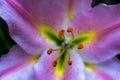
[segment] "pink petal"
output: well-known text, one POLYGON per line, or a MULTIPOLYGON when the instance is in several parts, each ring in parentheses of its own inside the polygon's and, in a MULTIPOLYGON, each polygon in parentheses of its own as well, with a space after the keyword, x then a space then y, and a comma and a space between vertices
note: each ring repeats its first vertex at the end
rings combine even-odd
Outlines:
POLYGON ((102 79, 98 78, 97 74, 87 69, 85 71, 85 80, 90 80, 88 79, 95 80, 100 80, 102 79))
POLYGON ((35 25, 32 25, 27 21, 23 19, 24 18, 20 16, 22 15, 20 15, 8 4, 4 1, 1 1, 0 3, 2 4, 0 9, 0 13, 1 17, 7 21, 10 33, 12 37, 18 45, 20 45, 23 49, 29 53, 33 54, 37 54, 41 52, 42 50, 43 48, 44 50, 45 44, 40 42, 44 41, 43 40, 40 35, 35 28, 36 27, 32 27, 35 25))
POLYGON ((34 66, 35 80, 54 80, 55 76, 54 71, 54 66, 53 68, 52 63, 56 58, 55 59, 56 53, 54 53, 50 55, 47 54, 47 51, 45 51, 41 57, 34 65, 34 66))
POLYGON ((84 66, 83 62, 80 56, 74 51, 70 53, 72 54, 71 55, 72 65, 70 66, 68 65, 65 71, 63 78, 63 80, 85 80, 84 66))
POLYGON ((91 8, 91 0, 60 0, 62 1, 54 0, 31 0, 33 1, 25 0, 17 0, 11 1, 7 0, 8 4, 9 2, 10 4, 11 5, 25 18, 29 21, 33 23, 33 24, 38 23, 36 24, 44 23, 42 24, 47 24, 53 27, 53 25, 56 29, 56 27, 60 27, 63 23, 64 19, 68 16, 66 16, 69 11, 70 10, 71 10, 73 15, 75 15, 80 12, 85 11, 86 11, 91 8), (31 18, 33 19, 30 19, 31 18))
MULTIPOLYGON (((120 73, 119 69, 120 65, 120 61, 116 60, 112 59, 114 60, 110 60, 103 63, 94 65, 95 70, 94 71, 90 71, 89 69, 89 71, 91 74, 88 74, 88 71, 87 72, 88 75, 85 76, 88 78, 89 76, 89 78, 93 79, 91 80, 119 80, 120 79, 119 75, 120 73), (92 76, 94 76, 94 78, 94 79, 91 78, 93 78, 92 76), (91 75, 92 73, 94 75, 91 75)), ((89 80, 89 79, 85 79, 88 80, 89 80)))
POLYGON ((87 12, 82 12, 77 15, 76 16, 72 21, 73 26, 75 29, 75 31, 77 34, 82 32, 93 31, 101 31, 101 30, 109 28, 114 25, 119 23, 120 21, 120 5, 109 5, 109 6, 104 4, 100 4, 102 5, 99 5, 91 9, 87 12))
POLYGON ((33 69, 33 65, 29 65, 17 71, 6 76, 0 77, 0 80, 34 80, 34 75, 32 67, 33 69))
POLYGON ((91 7, 92 0, 69 0, 70 5, 70 9, 71 8, 74 15, 76 15, 81 12, 87 11, 92 8, 91 7))
POLYGON ((83 58, 85 61, 97 63, 102 61, 102 62, 107 60, 113 57, 119 53, 119 49, 120 45, 119 43, 120 39, 119 36, 120 38, 120 5, 107 6, 103 5, 98 5, 100 6, 97 6, 93 9, 91 10, 87 13, 83 13, 79 14, 73 21, 75 29, 76 27, 76 32, 79 33, 87 33, 91 32, 95 34, 97 34, 97 35, 93 41, 87 45, 86 45, 84 49, 80 51, 82 52, 81 55, 83 55, 83 58))
POLYGON ((2 58, 0 60, 0 80, 20 80, 18 79, 25 80, 29 80, 27 79, 31 80, 35 80, 32 78, 34 78, 32 66, 33 66, 33 64, 29 62, 29 58, 30 60, 32 56, 30 55, 29 55, 18 46, 14 46, 9 52, 7 55, 2 56, 2 58))
POLYGON ((54 0, 50 1, 52 0, 30 0, 32 1, 26 0, 17 0, 11 1, 7 0, 8 3, 13 6, 13 9, 14 7, 17 11, 18 12, 29 21, 35 24, 37 24, 37 28, 39 24, 46 24, 51 26, 55 28, 58 27, 60 27, 61 26, 66 15, 67 8, 67 4, 68 5, 66 0, 60 0, 62 1, 54 0), (31 16, 29 17, 25 17, 26 15, 29 16, 31 16), (32 18, 34 20, 31 20, 32 18), (31 19, 29 18, 31 17, 31 19))

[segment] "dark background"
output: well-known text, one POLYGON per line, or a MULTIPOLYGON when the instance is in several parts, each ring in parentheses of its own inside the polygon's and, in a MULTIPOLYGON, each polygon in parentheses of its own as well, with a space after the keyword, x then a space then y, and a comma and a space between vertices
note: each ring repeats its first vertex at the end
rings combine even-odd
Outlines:
POLYGON ((108 5, 112 5, 119 4, 120 2, 120 0, 93 0, 91 6, 94 7, 99 4, 102 3, 104 3, 108 5))

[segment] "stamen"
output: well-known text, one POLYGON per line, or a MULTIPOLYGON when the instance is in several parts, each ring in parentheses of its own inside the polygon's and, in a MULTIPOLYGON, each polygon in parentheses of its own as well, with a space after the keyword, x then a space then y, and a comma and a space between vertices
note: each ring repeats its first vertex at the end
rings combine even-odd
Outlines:
POLYGON ((62 36, 64 36, 64 30, 62 30, 64 29, 60 30, 58 36, 59 34, 59 36, 61 40, 62 36))
POLYGON ((68 65, 72 66, 70 65, 72 65, 72 61, 69 60, 68 63, 68 65))
POLYGON ((56 67, 57 63, 57 61, 53 61, 52 66, 55 67, 56 67))
POLYGON ((70 57, 70 52, 68 52, 68 57, 69 55, 68 61, 68 65, 72 65, 72 62, 70 58, 71 56, 70 57))
POLYGON ((53 49, 51 47, 47 52, 48 56, 49 55, 52 53, 53 49))
POLYGON ((72 37, 73 38, 74 38, 73 29, 72 27, 68 27, 67 32, 70 33, 71 33, 72 37))
POLYGON ((67 32, 69 33, 73 31, 73 28, 69 27, 68 26, 67 32))
POLYGON ((81 42, 78 46, 78 49, 82 49, 84 47, 82 43, 81 42))

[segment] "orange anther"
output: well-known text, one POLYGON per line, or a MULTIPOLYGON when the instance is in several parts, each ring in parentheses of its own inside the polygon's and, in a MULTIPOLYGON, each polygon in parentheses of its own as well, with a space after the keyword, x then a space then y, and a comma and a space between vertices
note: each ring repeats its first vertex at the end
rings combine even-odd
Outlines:
POLYGON ((47 52, 48 56, 49 55, 52 53, 53 49, 51 47, 47 52))
POLYGON ((73 31, 73 28, 72 27, 68 27, 67 31, 68 33, 73 31))
POLYGON ((84 47, 82 43, 81 42, 78 46, 78 49, 82 49, 84 47))
POLYGON ((56 67, 57 63, 57 61, 53 61, 52 66, 55 67, 56 67))
POLYGON ((68 65, 72 65, 72 61, 69 60, 68 63, 68 65))
POLYGON ((64 33, 64 30, 62 30, 64 29, 60 30, 58 36, 59 34, 59 36, 61 39, 64 33))

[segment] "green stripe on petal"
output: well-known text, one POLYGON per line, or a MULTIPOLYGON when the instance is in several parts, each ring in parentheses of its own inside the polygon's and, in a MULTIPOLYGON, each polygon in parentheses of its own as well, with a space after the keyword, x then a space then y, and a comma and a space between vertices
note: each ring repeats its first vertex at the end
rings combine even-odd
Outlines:
POLYGON ((88 39, 88 36, 80 36, 76 38, 71 41, 71 43, 76 44, 82 43, 83 42, 88 39))
POLYGON ((67 56, 67 50, 64 49, 60 51, 60 55, 58 56, 56 69, 55 72, 56 70, 56 75, 57 77, 61 77, 65 70, 66 64, 66 62, 67 58, 66 60, 67 56))
POLYGON ((64 43, 64 39, 60 39, 58 36, 57 32, 54 31, 56 30, 54 30, 48 26, 44 25, 41 25, 39 28, 39 29, 41 36, 44 36, 42 37, 46 38, 51 41, 55 43, 55 44, 60 46, 62 43, 63 41, 64 43))
POLYGON ((85 44, 89 42, 93 41, 93 40, 96 36, 96 34, 92 32, 88 33, 85 33, 78 36, 71 40, 70 43, 71 47, 76 46, 77 46, 81 43, 85 44))

